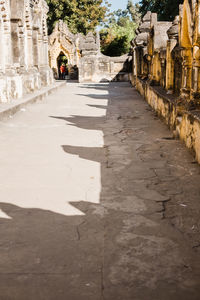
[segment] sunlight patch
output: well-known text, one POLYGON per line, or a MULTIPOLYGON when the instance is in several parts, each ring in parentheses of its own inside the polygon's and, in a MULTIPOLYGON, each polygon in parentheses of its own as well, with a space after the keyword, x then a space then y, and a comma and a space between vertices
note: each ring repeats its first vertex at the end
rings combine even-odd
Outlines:
MULTIPOLYGON (((66 99, 62 98, 55 104, 46 107, 47 111, 37 111, 37 121, 34 119, 35 115, 30 111, 26 114, 20 115, 13 121, 9 121, 2 127, 0 139, 1 146, 0 153, 0 193, 3 200, 3 205, 12 205, 24 209, 32 209, 45 211, 60 214, 66 216, 79 216, 86 215, 79 208, 77 203, 82 202, 87 202, 96 204, 100 204, 101 186, 101 162, 100 158, 103 154, 104 138, 101 126, 102 119, 106 114, 106 110, 100 107, 108 105, 108 100, 92 98, 86 95, 85 98, 74 95, 66 99), (8 127, 12 125, 15 127, 8 127)), ((0 218, 10 218, 6 213, 6 207, 1 206, 4 211, 0 210, 0 218)), ((97 90, 98 95, 103 93, 97 90)), ((35 107, 35 114, 38 107, 35 107)))
POLYGON ((13 219, 10 217, 0 209, 0 218, 9 219, 13 219))

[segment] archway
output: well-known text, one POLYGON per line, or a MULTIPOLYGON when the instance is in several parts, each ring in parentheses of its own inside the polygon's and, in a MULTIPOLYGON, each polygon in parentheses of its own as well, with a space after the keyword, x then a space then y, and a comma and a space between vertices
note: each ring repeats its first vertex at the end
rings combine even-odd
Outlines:
POLYGON ((66 67, 66 75, 68 75, 68 59, 64 53, 64 52, 61 51, 58 57, 57 58, 57 69, 58 71, 57 72, 59 80, 61 77, 61 75, 60 68, 63 63, 66 67))

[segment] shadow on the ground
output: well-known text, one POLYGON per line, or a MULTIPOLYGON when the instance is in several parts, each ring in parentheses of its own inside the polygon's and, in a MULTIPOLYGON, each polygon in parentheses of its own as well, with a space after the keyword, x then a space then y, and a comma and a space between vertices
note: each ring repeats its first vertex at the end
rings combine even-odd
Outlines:
MULTIPOLYGON (((85 214, 84 216, 66 216, 44 210, 23 208, 11 204, 3 203, 3 200, 0 204, 2 211, 8 215, 11 219, 0 219, 2 234, 0 244, 1 255, 0 262, 0 287, 2 299, 23 300, 53 300, 57 299, 62 300, 97 300, 102 299, 103 287, 103 273, 104 233, 105 219, 103 206, 87 202, 69 203, 85 214)), ((105 155, 106 148, 76 147, 69 145, 60 145, 61 150, 69 154, 77 155, 84 159, 101 163, 103 171, 106 168, 105 155)), ((104 124, 107 117, 93 117, 73 116, 69 118, 64 116, 57 117, 51 116, 51 118, 56 118, 62 121, 71 122, 70 126, 75 126, 83 129, 96 130, 104 130, 104 124)), ((101 84, 97 85, 85 85, 86 88, 106 90, 106 95, 102 96, 93 94, 86 96, 92 99, 105 99, 109 100, 109 85, 101 84)), ((107 109, 108 107, 104 105, 91 105, 91 107, 107 109)), ((117 214, 113 213, 112 222, 116 223, 117 219, 117 214)), ((102 173, 102 181, 104 181, 104 176, 102 173)))
POLYGON ((84 92, 78 96, 102 100, 108 100, 108 106, 88 104, 92 108, 107 109, 106 117, 70 116, 50 116, 66 123, 66 126, 75 126, 82 129, 103 131, 104 137, 104 147, 78 147, 66 144, 59 145, 65 153, 75 155, 87 160, 101 163, 101 187, 100 204, 84 202, 70 203, 85 214, 84 216, 64 216, 51 212, 38 209, 23 209, 10 204, 1 203, 0 208, 12 218, 8 220, 1 219, 1 229, 3 233, 0 241, 1 257, 0 287, 2 299, 25 300, 100 300, 167 299, 197 300, 198 288, 195 284, 191 287, 180 289, 180 282, 191 276, 190 268, 182 270, 182 261, 177 260, 181 247, 185 244, 180 244, 178 251, 173 243, 180 234, 179 232, 169 238, 171 230, 162 219, 168 194, 165 185, 166 173, 161 172, 166 168, 169 172, 168 181, 175 182, 181 175, 177 169, 170 168, 166 166, 168 151, 176 151, 177 141, 172 141, 173 145, 168 145, 166 141, 160 141, 162 134, 166 135, 167 130, 163 129, 161 133, 157 132, 158 120, 153 120, 153 112, 146 110, 144 118, 142 111, 148 107, 145 103, 141 104, 135 91, 127 88, 129 84, 90 84, 80 85, 84 92), (105 91, 105 95, 94 94, 85 94, 84 89, 88 89, 105 91), (153 188, 154 192, 153 197, 162 197, 153 205, 150 195, 153 188), (152 169, 152 159, 159 166, 152 169), (155 173, 157 167, 160 172, 160 179, 155 173), (131 97, 134 93, 136 101, 131 97), (147 123, 152 119, 151 126, 147 123))

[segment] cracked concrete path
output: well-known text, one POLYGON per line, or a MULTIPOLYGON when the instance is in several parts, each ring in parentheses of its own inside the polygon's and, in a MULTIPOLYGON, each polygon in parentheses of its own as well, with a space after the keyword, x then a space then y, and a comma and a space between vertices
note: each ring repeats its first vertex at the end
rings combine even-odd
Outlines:
POLYGON ((1 197, 0 208, 0 300, 170 300, 200 300, 200 169, 189 152, 180 141, 173 139, 171 133, 139 95, 129 84, 122 83, 102 84, 83 84, 67 83, 65 87, 42 102, 26 107, 9 120, 0 123, 0 193, 1 197))

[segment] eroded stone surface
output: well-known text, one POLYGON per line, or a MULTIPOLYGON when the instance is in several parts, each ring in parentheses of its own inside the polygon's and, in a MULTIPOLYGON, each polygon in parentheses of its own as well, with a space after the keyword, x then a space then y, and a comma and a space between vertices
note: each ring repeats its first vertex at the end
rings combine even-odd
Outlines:
POLYGON ((194 151, 197 160, 200 164, 200 142, 199 144, 200 128, 199 110, 200 104, 200 79, 199 81, 200 49, 199 39, 200 33, 199 21, 200 15, 200 3, 196 0, 189 1, 185 0, 179 7, 179 15, 175 17, 174 22, 162 22, 158 21, 157 14, 149 12, 145 15, 136 33, 136 38, 132 41, 133 51, 133 72, 131 79, 133 84, 157 113, 172 129, 175 137, 180 137, 185 143, 188 148, 194 151))
POLYGON ((48 10, 48 6, 45 0, 10 0, 12 1, 2 0, 0 3, 0 42, 1 46, 0 61, 0 102, 9 102, 15 99, 18 99, 25 95, 41 88, 41 87, 48 86, 53 83, 53 75, 48 63, 48 45, 47 26, 46 22, 48 10))

